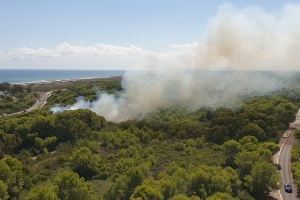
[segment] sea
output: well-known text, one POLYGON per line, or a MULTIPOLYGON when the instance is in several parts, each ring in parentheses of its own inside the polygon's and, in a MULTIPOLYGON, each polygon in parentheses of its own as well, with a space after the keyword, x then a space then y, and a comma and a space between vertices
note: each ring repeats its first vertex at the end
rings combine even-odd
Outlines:
POLYGON ((25 69, 0 69, 0 83, 3 82, 15 83, 22 84, 28 83, 47 82, 63 80, 74 80, 78 79, 99 78, 105 78, 110 77, 121 76, 126 72, 122 70, 47 70, 25 69))

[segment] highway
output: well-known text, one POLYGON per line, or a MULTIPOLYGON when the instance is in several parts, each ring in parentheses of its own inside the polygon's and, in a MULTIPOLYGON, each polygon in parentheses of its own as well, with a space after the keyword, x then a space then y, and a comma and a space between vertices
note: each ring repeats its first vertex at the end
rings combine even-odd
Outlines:
POLYGON ((291 200, 300 199, 300 198, 297 197, 297 189, 296 187, 293 183, 293 177, 291 169, 291 162, 290 162, 292 146, 296 141, 296 140, 293 134, 293 129, 295 128, 299 129, 300 127, 300 110, 299 110, 296 116, 296 118, 294 122, 290 124, 291 129, 289 129, 285 132, 286 138, 281 138, 280 143, 279 141, 280 146, 280 150, 274 156, 274 163, 275 163, 280 166, 280 172, 279 170, 281 180, 280 185, 280 190, 277 191, 277 194, 273 195, 272 194, 270 195, 277 198, 275 199, 284 200, 291 200), (286 193, 284 189, 284 184, 287 184, 285 183, 291 184, 293 187, 293 192, 291 193, 286 193))
POLYGON ((295 141, 294 135, 293 135, 291 129, 286 132, 288 134, 288 138, 284 139, 283 137, 281 140, 281 148, 278 155, 278 159, 277 163, 279 164, 281 168, 280 173, 281 181, 281 185, 279 197, 280 200, 291 200, 300 199, 298 198, 297 197, 297 193, 295 185, 293 183, 293 178, 291 168, 291 162, 290 162, 292 146, 295 141), (293 186, 293 193, 286 193, 283 187, 285 183, 292 184, 293 186))
POLYGON ((47 99, 51 96, 52 92, 53 91, 48 91, 50 92, 45 92, 40 95, 40 96, 34 104, 33 106, 23 111, 21 111, 13 113, 1 115, 0 117, 8 117, 17 115, 26 113, 30 112, 39 108, 41 108, 47 103, 47 99))

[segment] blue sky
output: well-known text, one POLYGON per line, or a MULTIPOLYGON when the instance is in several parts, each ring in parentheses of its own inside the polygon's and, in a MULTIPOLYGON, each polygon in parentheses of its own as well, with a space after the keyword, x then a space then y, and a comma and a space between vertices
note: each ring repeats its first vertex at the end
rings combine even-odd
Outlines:
POLYGON ((219 6, 226 2, 230 2, 238 7, 243 7, 251 5, 260 6, 267 10, 277 9, 287 1, 281 0, 243 0, 233 1, 211 0, 206 1, 204 0, 0 0, 0 49, 8 49, 22 46, 33 47, 52 47, 60 43, 65 42, 76 44, 84 44, 105 43, 121 45, 125 45, 132 44, 145 47, 154 48, 160 48, 174 43, 189 42, 196 40, 200 37, 210 17, 216 13, 219 6))
MULTIPOLYGON (((234 1, 212 0, 103 0, 0 0, 0 51, 3 55, 7 52, 21 47, 32 48, 55 48, 60 44, 83 45, 105 44, 123 46, 134 45, 143 48, 153 50, 159 50, 168 48, 173 44, 189 43, 201 39, 205 34, 206 27, 208 22, 217 12, 219 7, 227 2, 238 8, 243 8, 251 6, 258 6, 262 8, 267 12, 275 12, 288 2, 284 0, 238 0, 234 1)), ((21 66, 23 62, 13 63, 0 61, 0 68, 21 66)), ((24 61, 24 65, 32 65, 29 61, 24 61)))

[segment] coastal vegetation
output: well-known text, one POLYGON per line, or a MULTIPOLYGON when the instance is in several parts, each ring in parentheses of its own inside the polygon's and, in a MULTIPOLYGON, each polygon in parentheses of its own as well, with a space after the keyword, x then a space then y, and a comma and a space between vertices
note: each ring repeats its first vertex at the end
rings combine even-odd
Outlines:
MULTIPOLYGON (((182 200, 188 199, 193 200, 202 199, 215 200, 224 199, 228 200, 235 199, 247 200, 256 199, 265 199, 270 191, 278 188, 279 175, 271 158, 279 149, 277 144, 281 131, 285 130, 294 119, 300 103, 299 99, 300 93, 295 92, 291 97, 290 92, 284 90, 264 96, 253 96, 243 100, 242 105, 236 108, 202 108, 191 113, 180 107, 174 107, 150 114, 141 120, 131 120, 119 123, 108 122, 102 117, 89 110, 76 110, 53 113, 48 109, 50 105, 61 104, 67 105, 75 101, 78 96, 83 96, 90 100, 95 99, 97 94, 97 87, 112 93, 120 89, 120 82, 111 82, 92 84, 75 84, 66 90, 58 89, 50 98, 47 106, 29 113, 25 113, 17 116, 0 118, 0 199, 57 200, 55 199, 72 200, 101 199, 106 200, 161 200, 165 199, 182 200)), ((298 164, 293 164, 295 171, 298 164)))
POLYGON ((119 77, 112 77, 114 78, 100 79, 94 79, 85 81, 81 80, 71 82, 54 82, 46 83, 26 84, 22 85, 18 84, 11 84, 6 82, 0 83, 0 115, 8 114, 22 111, 33 106, 38 99, 41 93, 48 91, 53 91, 52 96, 48 100, 47 106, 56 105, 54 104, 64 105, 68 105, 72 104, 76 102, 76 98, 80 97, 84 97, 85 100, 89 100, 91 101, 96 99, 98 94, 102 91, 105 91, 109 93, 114 93, 117 91, 121 90, 121 81, 119 77))
POLYGON ((38 93, 36 92, 32 92, 30 88, 31 87, 25 87, 21 85, 13 84, 12 85, 6 82, 2 83, 0 83, 0 115, 12 113, 25 110, 27 108, 28 108, 34 104, 38 97, 38 93))

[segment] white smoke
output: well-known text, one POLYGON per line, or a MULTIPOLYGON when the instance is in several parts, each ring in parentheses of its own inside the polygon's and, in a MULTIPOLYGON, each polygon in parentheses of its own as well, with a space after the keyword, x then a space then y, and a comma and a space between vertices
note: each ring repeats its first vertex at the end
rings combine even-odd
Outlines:
POLYGON ((173 46, 178 50, 162 54, 152 53, 146 56, 144 68, 139 72, 128 72, 124 75, 122 83, 123 90, 118 97, 104 93, 100 94, 97 101, 90 103, 81 100, 71 106, 63 108, 56 107, 52 109, 61 109, 88 108, 103 116, 110 121, 120 121, 141 118, 146 114, 175 105, 182 105, 192 110, 205 106, 235 105, 239 102, 237 97, 251 93, 262 93, 274 90, 284 86, 283 82, 289 76, 282 76, 266 73, 255 73, 250 71, 260 70, 298 70, 300 63, 300 5, 288 4, 281 11, 274 14, 268 13, 260 8, 237 9, 228 5, 222 6, 215 17, 210 20, 207 30, 207 36, 201 41, 190 44, 173 46), (237 72, 215 71, 216 70, 235 70, 244 72, 237 72))
POLYGON ((192 111, 204 106, 214 107, 219 106, 237 106, 240 102, 240 96, 254 94, 261 95, 284 86, 284 82, 291 76, 289 74, 281 75, 264 72, 242 72, 232 71, 228 72, 216 71, 184 71, 173 73, 148 72, 129 72, 125 73, 122 83, 124 90, 116 96, 111 94, 104 93, 100 93, 97 100, 93 102, 86 101, 82 98, 78 99, 74 105, 63 107, 57 106, 50 109, 54 112, 61 112, 65 110, 89 109, 104 117, 109 121, 119 122, 131 119, 141 119, 147 114, 169 107, 178 105, 183 106, 192 111))
POLYGON ((90 109, 92 107, 92 103, 88 101, 86 101, 85 102, 84 97, 79 96, 81 97, 78 97, 75 104, 66 106, 65 107, 57 105, 57 106, 51 108, 50 110, 55 113, 58 112, 62 112, 66 110, 70 110, 85 109, 90 109))

